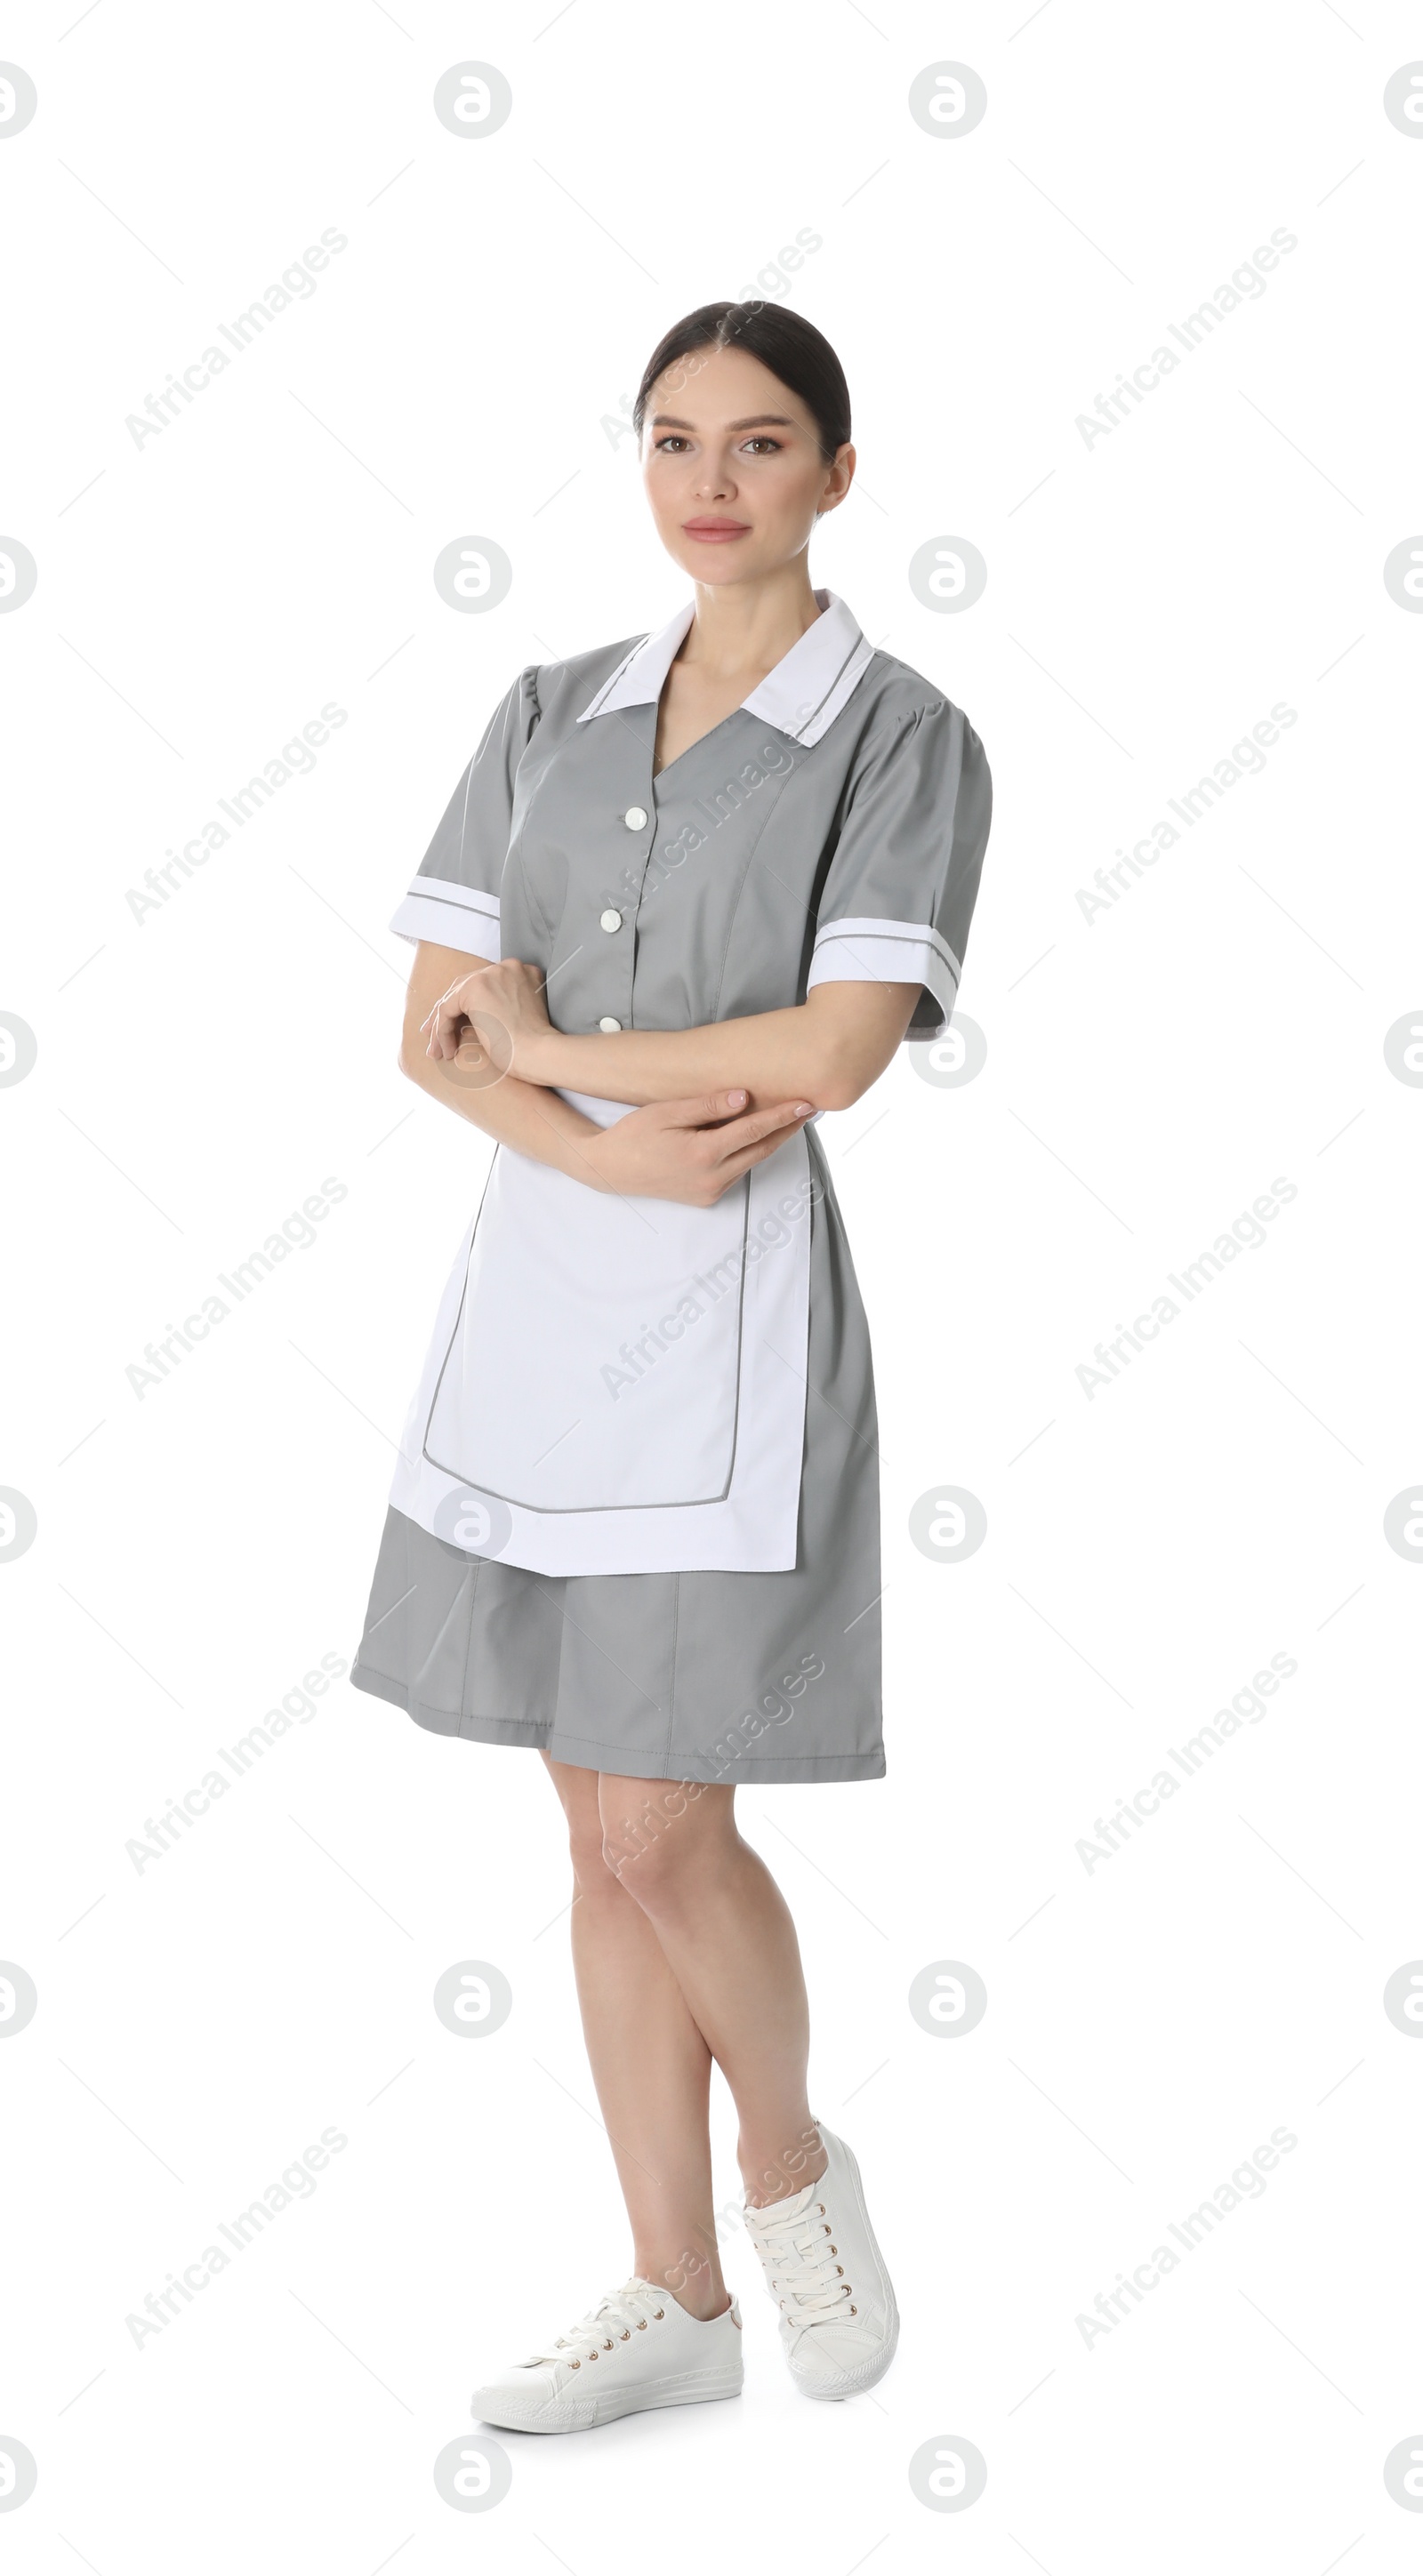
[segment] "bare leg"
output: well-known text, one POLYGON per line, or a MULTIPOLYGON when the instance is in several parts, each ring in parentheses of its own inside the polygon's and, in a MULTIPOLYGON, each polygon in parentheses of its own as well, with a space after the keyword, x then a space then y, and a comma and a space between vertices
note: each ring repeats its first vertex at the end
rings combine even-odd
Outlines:
POLYGON ((740 1836, 734 1820, 734 1788, 624 1779, 605 1774, 598 1780, 606 1862, 621 1893, 631 1896, 657 1937, 693 2023, 726 2077, 739 2114, 738 2160, 750 2200, 760 2206, 797 2192, 824 2173, 827 2160, 807 2102, 808 2006, 794 1924, 784 1900, 760 1857, 740 1836))
POLYGON ((604 1860, 597 1773, 544 1758, 568 1819, 575 1883, 571 1928, 574 1968, 589 2059, 633 2232, 635 2272, 667 2288, 692 2315, 710 2319, 728 2306, 715 2235, 708 2115, 711 2053, 688 2008, 653 1925, 604 1860))

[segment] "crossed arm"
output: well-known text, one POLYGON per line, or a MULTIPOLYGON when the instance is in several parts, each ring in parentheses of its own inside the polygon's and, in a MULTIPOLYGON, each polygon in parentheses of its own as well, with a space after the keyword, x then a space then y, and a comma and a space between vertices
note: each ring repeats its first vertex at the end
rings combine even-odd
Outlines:
POLYGON ((561 1033, 549 1024, 538 970, 517 961, 473 968, 467 954, 423 942, 417 948, 407 998, 400 1062, 408 1076, 493 1138, 596 1189, 710 1205, 748 1169, 777 1150, 815 1110, 850 1107, 884 1070, 905 1033, 918 993, 916 985, 851 983, 817 985, 802 1005, 683 1031, 624 1031, 587 1036, 561 1033), (564 1088, 637 1106, 605 1130, 560 1096, 564 1088))

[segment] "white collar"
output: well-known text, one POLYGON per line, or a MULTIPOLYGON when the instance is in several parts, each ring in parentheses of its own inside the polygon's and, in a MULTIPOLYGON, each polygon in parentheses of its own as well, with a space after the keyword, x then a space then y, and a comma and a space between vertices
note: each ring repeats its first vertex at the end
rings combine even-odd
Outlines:
MULTIPOLYGON (((822 613, 743 703, 743 709, 809 748, 819 741, 846 704, 874 655, 847 604, 826 589, 814 593, 822 613)), ((692 622, 695 606, 688 602, 663 629, 638 643, 578 717, 579 724, 601 714, 657 702, 672 662, 692 622)))

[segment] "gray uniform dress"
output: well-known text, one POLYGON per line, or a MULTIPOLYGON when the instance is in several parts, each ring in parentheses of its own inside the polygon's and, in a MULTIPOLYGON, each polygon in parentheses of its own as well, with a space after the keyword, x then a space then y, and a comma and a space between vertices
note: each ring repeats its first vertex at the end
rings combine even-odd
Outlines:
MULTIPOLYGON (((352 1681, 438 1733, 545 1750, 557 1760, 626 1776, 725 1783, 863 1779, 882 1775, 876 1411, 867 1327, 839 1212, 813 1125, 706 1210, 612 1197, 501 1147, 455 1262, 403 1441, 352 1681)), ((988 834, 992 786, 978 736, 931 682, 867 643, 844 603, 821 591, 819 619, 745 703, 653 779, 657 702, 692 609, 655 635, 522 672, 489 725, 391 927, 483 959, 524 959, 545 975, 550 1018, 563 1031, 678 1030, 795 1005, 820 981, 894 981, 922 987, 908 1036, 930 1040, 948 1027, 988 834)), ((626 1105, 566 1094, 604 1126, 626 1105)))

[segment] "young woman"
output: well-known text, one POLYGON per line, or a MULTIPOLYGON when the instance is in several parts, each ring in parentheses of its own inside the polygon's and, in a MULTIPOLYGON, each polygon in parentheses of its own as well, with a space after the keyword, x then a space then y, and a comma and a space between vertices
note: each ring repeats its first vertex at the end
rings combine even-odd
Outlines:
POLYGON ((847 497, 855 467, 846 379, 827 341, 789 309, 715 303, 686 316, 653 353, 635 406, 647 496, 662 543, 693 583, 693 598, 662 631, 522 671, 489 725, 391 927, 416 943, 400 1062, 414 1081, 493 1139, 499 1151, 446 1293, 396 1473, 354 1680, 437 1733, 540 1751, 566 1815, 574 1868, 573 1955, 588 2052, 632 2227, 633 2274, 572 2326, 475 2392, 477 2418, 526 2430, 568 2430, 741 2389, 741 2320, 719 2268, 707 2123, 712 2061, 735 2097, 748 2229, 764 2266, 793 2380, 808 2397, 839 2400, 872 2386, 891 2362, 899 2319, 850 2150, 810 2113, 806 1990, 788 1907, 733 1817, 737 1783, 861 1781, 882 1776, 876 1419, 867 1324, 812 1118, 856 1102, 906 1039, 942 1034, 952 1009, 989 826, 990 776, 976 734, 936 685, 866 642, 846 604, 809 581, 812 528, 847 497))

